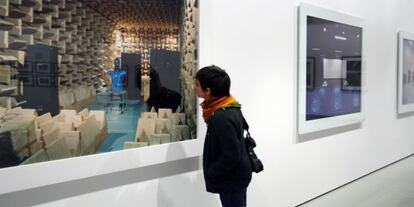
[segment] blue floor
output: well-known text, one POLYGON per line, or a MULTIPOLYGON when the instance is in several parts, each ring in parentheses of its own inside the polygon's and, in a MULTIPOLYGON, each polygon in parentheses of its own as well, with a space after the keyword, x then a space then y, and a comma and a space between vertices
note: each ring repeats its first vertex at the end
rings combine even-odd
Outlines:
MULTIPOLYGON (((98 148, 96 153, 108 152, 113 151, 122 150, 125 141, 134 141, 135 139, 136 130, 138 119, 143 111, 146 111, 147 105, 143 102, 138 102, 128 101, 126 109, 122 114, 118 104, 114 104, 111 111, 106 113, 107 122, 108 130, 108 137, 104 141, 98 148)), ((90 110, 106 110, 105 106, 110 100, 109 95, 105 93, 101 93, 97 95, 97 101, 86 107, 90 110)))

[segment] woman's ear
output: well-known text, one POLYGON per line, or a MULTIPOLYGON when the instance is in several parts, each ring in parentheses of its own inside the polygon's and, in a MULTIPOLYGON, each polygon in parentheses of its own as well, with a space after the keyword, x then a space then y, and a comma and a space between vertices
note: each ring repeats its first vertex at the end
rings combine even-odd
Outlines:
POLYGON ((211 92, 210 88, 206 88, 206 90, 205 91, 207 96, 211 96, 211 92))

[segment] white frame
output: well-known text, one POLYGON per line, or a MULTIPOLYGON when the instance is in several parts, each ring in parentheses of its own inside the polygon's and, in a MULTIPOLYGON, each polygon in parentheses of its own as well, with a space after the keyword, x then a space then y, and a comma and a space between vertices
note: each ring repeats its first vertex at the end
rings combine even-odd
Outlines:
POLYGON ((363 121, 364 117, 364 105, 365 98, 364 94, 365 90, 365 44, 366 31, 365 26, 365 21, 360 18, 341 13, 304 3, 300 3, 299 8, 299 35, 298 68, 298 106, 297 121, 298 135, 306 134, 323 130, 359 123, 363 121), (306 81, 307 35, 307 16, 311 16, 358 27, 362 28, 363 33, 362 37, 361 72, 361 110, 359 113, 355 113, 307 121, 306 120, 306 81))
POLYGON ((398 34, 398 83, 398 87, 397 85, 398 91, 398 97, 397 104, 398 102, 397 110, 399 114, 407 113, 409 112, 413 112, 414 110, 414 103, 408 104, 403 104, 403 45, 404 39, 410 40, 414 42, 414 33, 411 33, 403 31, 399 31, 398 34))
POLYGON ((0 187, 0 195, 13 192, 34 188, 60 183, 101 175, 123 171, 153 165, 199 156, 201 156, 203 139, 198 139, 166 144, 157 145, 134 149, 128 149, 124 150, 71 158, 59 160, 36 163, 28 165, 21 165, 13 167, 0 169, 0 180, 2 180, 0 187))

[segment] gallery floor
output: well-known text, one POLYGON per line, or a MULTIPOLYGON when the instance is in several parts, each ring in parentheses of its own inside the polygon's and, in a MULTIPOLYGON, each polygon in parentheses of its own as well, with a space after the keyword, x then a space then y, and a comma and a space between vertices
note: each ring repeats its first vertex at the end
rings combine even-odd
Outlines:
POLYGON ((136 132, 137 123, 142 111, 146 111, 146 105, 144 102, 134 101, 127 101, 127 106, 125 112, 121 113, 118 105, 113 105, 111 111, 107 110, 108 108, 107 103, 110 102, 110 98, 108 94, 104 92, 100 92, 102 93, 97 94, 97 101, 86 107, 90 110, 98 110, 109 111, 106 114, 108 130, 108 136, 101 145, 97 148, 97 153, 107 152, 121 150, 123 149, 124 143, 126 141, 134 141, 136 132))
POLYGON ((302 205, 300 207, 414 207, 414 155, 411 156, 375 172, 324 195, 302 205))

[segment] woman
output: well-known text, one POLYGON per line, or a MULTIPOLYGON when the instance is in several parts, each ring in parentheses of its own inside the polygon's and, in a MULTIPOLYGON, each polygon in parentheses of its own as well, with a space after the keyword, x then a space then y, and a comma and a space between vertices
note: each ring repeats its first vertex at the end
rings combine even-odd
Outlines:
POLYGON ((207 132, 204 145, 203 156, 203 169, 207 192, 218 193, 223 207, 246 207, 246 192, 252 176, 252 171, 250 162, 247 154, 244 140, 243 117, 241 111, 241 105, 229 94, 231 82, 230 78, 226 72, 215 65, 201 68, 196 74, 195 89, 197 96, 205 100, 200 104, 203 110, 203 116, 207 126, 207 132))

